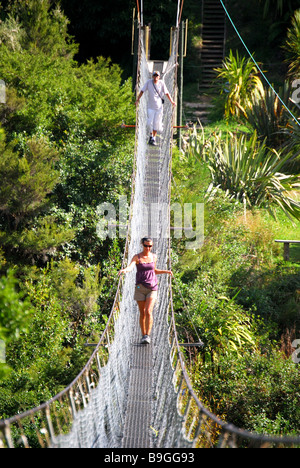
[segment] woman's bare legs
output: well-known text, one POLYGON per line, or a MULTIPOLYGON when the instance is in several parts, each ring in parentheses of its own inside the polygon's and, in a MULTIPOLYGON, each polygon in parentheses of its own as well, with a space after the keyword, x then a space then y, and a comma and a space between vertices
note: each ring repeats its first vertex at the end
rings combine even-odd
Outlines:
POLYGON ((141 331, 143 336, 147 335, 150 336, 152 330, 153 324, 153 310, 155 303, 156 299, 154 298, 147 298, 146 301, 138 301, 138 304, 140 312, 140 323, 141 331))

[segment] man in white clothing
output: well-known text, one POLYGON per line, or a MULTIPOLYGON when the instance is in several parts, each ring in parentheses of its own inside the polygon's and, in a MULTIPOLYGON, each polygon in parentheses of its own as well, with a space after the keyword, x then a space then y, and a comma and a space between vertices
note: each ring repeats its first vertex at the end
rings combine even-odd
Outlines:
POLYGON ((157 132, 162 132, 163 128, 162 127, 163 110, 164 96, 167 96, 174 107, 176 104, 171 97, 167 88, 164 82, 160 80, 160 74, 158 71, 154 71, 153 74, 152 79, 148 80, 142 88, 136 101, 136 106, 143 95, 147 90, 149 95, 148 108, 148 119, 147 124, 150 129, 150 135, 149 144, 156 145, 156 138, 157 132))

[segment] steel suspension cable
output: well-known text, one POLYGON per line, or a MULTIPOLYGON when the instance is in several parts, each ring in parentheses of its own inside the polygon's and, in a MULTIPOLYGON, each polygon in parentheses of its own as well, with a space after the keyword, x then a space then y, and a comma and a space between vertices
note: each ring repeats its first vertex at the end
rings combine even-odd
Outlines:
POLYGON ((257 62, 253 55, 250 51, 238 30, 236 26, 223 1, 224 0, 220 0, 221 3, 228 18, 234 29, 240 40, 250 57, 265 80, 270 88, 271 88, 281 103, 285 108, 296 123, 300 126, 300 122, 299 121, 292 112, 287 106, 271 84, 266 75, 257 62))
POLYGON ((181 5, 180 7, 180 0, 178 0, 177 17, 177 19, 176 24, 178 28, 181 21, 182 15, 183 10, 184 0, 182 0, 181 5))
POLYGON ((136 0, 137 5, 138 17, 138 21, 140 24, 141 20, 140 9, 139 0, 136 0))

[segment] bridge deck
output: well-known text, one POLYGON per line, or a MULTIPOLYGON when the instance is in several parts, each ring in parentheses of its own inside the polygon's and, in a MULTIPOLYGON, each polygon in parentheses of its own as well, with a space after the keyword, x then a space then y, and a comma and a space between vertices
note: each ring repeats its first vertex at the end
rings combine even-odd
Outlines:
MULTIPOLYGON (((148 345, 140 345, 141 333, 139 323, 139 317, 137 317, 136 328, 132 342, 129 388, 124 430, 122 444, 122 448, 151 448, 151 422, 153 393, 153 341, 148 345)), ((158 203, 160 166, 161 149, 159 145, 160 140, 158 138, 158 147, 148 146, 145 157, 146 170, 145 175, 143 201, 143 205, 145 209, 144 227, 150 236, 154 238, 154 244, 157 219, 151 219, 151 203, 158 203)), ((155 330, 155 311, 157 308, 157 303, 154 312, 154 320, 153 333, 155 330)), ((134 303, 132 307, 137 307, 134 303)))
POLYGON ((152 348, 152 344, 148 345, 140 345, 140 333, 136 332, 136 338, 132 343, 131 367, 127 408, 122 448, 151 448, 150 437, 151 415, 153 389, 152 391, 153 383, 152 348))

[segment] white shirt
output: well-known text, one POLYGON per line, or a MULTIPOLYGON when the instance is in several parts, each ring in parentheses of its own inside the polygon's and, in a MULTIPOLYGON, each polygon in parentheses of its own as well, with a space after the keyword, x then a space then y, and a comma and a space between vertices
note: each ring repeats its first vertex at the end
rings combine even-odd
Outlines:
POLYGON ((148 104, 148 108, 154 110, 160 110, 162 107, 162 98, 164 98, 165 94, 169 94, 168 90, 164 82, 160 80, 155 84, 152 78, 145 83, 141 90, 144 94, 147 90, 148 92, 149 99, 148 104))

